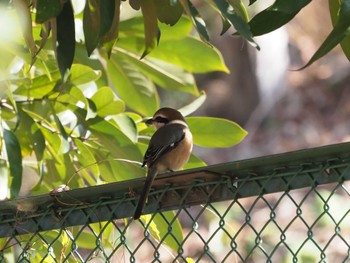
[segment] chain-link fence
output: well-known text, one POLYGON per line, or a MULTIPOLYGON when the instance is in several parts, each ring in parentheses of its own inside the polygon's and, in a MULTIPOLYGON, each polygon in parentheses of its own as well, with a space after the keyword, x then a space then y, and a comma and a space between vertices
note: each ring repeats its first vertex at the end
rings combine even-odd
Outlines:
POLYGON ((150 195, 146 209, 150 214, 137 221, 131 219, 142 184, 142 179, 93 187, 11 201, 0 202, 0 262, 350 262, 350 182, 350 144, 346 143, 319 148, 253 159, 163 175, 156 179, 153 190, 150 195))

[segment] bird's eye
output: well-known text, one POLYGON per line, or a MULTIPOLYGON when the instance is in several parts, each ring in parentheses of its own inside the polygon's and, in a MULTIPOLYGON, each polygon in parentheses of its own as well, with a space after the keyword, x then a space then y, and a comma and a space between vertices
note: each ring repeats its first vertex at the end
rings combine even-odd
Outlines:
POLYGON ((164 123, 165 124, 169 122, 170 121, 166 118, 162 118, 164 117, 157 116, 154 121, 158 122, 159 123, 164 123))

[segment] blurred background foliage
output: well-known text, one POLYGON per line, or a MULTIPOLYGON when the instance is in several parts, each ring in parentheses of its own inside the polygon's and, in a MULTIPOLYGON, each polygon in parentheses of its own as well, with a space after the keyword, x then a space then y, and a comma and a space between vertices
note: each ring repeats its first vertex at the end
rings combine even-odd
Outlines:
MULTIPOLYGON (((182 110, 185 115, 191 114, 207 101, 197 114, 221 117, 235 121, 246 127, 250 134, 237 155, 241 157, 255 156, 246 145, 267 135, 257 130, 264 125, 266 116, 286 91, 288 77, 301 73, 287 70, 305 68, 329 52, 340 42, 344 55, 349 56, 349 1, 329 1, 329 6, 318 4, 319 8, 332 20, 333 26, 315 25, 320 34, 315 34, 315 40, 320 42, 319 48, 311 48, 314 55, 303 55, 313 38, 312 34, 299 40, 300 35, 296 26, 281 27, 289 22, 300 12, 307 12, 310 1, 301 0, 294 3, 282 0, 263 4, 258 1, 167 1, 126 1, 112 0, 100 2, 96 0, 80 1, 15 0, 1 3, 1 87, 1 124, 2 152, 1 199, 22 195, 43 193, 60 184, 69 184, 72 188, 144 176, 145 172, 138 166, 153 130, 146 127, 142 121, 144 117, 151 116, 160 106, 169 105, 182 110), (221 53, 211 43, 220 48, 226 60, 225 65, 221 53), (296 41, 306 47, 300 50, 296 41), (226 37, 234 34, 241 37, 226 37)), ((215 148, 222 147, 226 148, 238 143, 246 136, 246 132, 234 122, 222 119, 192 117, 188 120, 194 135, 196 145, 215 148)), ((208 163, 232 160, 234 156, 230 148, 217 154, 212 151, 202 151, 196 148, 195 152, 208 163)), ((204 162, 193 156, 187 167, 202 166, 204 162)), ((330 74, 331 68, 323 65, 317 72, 330 74)), ((294 23, 305 23, 299 28, 307 28, 308 23, 297 18, 294 23)), ((343 77, 346 73, 337 73, 343 77)))
POLYGON ((325 0, 319 1, 301 0, 251 1, 229 0, 200 1, 176 0, 85 1, 41 0, 32 1, 14 0, 0 3, 0 134, 1 140, 0 179, 0 199, 48 192, 59 184, 66 184, 73 188, 124 180, 144 176, 146 170, 139 168, 142 157, 153 130, 141 122, 161 106, 179 108, 186 116, 192 114, 217 117, 187 117, 196 145, 223 149, 203 149, 196 147, 187 168, 244 158, 348 140, 350 109, 348 105, 350 69, 348 61, 350 50, 350 0, 325 0), (247 135, 246 139, 235 147, 231 148, 247 135))

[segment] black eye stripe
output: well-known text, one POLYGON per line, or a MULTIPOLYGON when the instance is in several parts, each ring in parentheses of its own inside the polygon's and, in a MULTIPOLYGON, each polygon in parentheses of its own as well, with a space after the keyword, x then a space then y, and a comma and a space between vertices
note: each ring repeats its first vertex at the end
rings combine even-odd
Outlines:
POLYGON ((162 118, 164 117, 157 116, 154 121, 158 122, 159 123, 167 123, 170 121, 166 118, 162 118))

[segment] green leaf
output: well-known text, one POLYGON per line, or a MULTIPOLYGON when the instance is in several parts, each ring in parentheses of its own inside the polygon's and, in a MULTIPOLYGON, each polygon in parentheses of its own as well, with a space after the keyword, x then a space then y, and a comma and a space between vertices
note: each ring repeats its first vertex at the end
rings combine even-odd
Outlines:
POLYGON ((162 242, 175 251, 179 251, 179 244, 182 244, 183 240, 183 232, 182 227, 178 218, 174 219, 176 215, 174 211, 168 211, 161 214, 156 214, 153 218, 151 222, 148 221, 151 219, 151 215, 142 216, 146 223, 149 224, 149 229, 153 237, 160 242, 162 242))
POLYGON ((228 0, 228 2, 233 8, 235 13, 241 17, 245 22, 248 22, 249 20, 248 13, 242 1, 240 0, 228 0))
POLYGON ((13 4, 16 10, 18 15, 23 36, 27 46, 29 49, 31 56, 32 60, 31 62, 33 65, 34 61, 34 58, 36 54, 36 47, 35 42, 33 36, 32 24, 32 20, 30 12, 29 5, 28 1, 22 0, 12 0, 13 4))
POLYGON ((41 99, 50 93, 54 88, 56 83, 59 78, 59 72, 57 71, 52 73, 50 77, 43 75, 33 78, 30 84, 25 84, 18 87, 14 92, 14 94, 22 95, 31 98, 41 99))
MULTIPOLYGON (((42 50, 44 47, 50 35, 52 24, 54 22, 50 21, 47 21, 41 25, 41 29, 40 33, 41 41, 40 47, 38 52, 42 50)), ((39 53, 39 57, 40 59, 40 55, 39 53)))
POLYGON ((178 110, 182 113, 183 116, 187 116, 194 112, 199 108, 201 107, 201 106, 205 101, 207 97, 205 91, 201 91, 199 96, 189 104, 185 106, 178 110))
MULTIPOLYGON (((190 32, 192 28, 192 24, 190 19, 184 16, 182 16, 178 22, 173 26, 171 27, 162 23, 159 24, 160 31, 162 32, 162 42, 165 40, 169 40, 180 39, 186 37, 190 32)), ((142 39, 144 42, 144 24, 142 16, 137 16, 127 20, 120 21, 119 26, 119 31, 120 39, 135 37, 142 39)))
POLYGON ((345 37, 350 35, 350 0, 343 0, 340 6, 338 19, 333 29, 326 39, 315 53, 311 58, 307 64, 298 70, 301 70, 307 67, 317 60, 325 55, 343 40, 345 37))
POLYGON ((144 21, 145 46, 145 49, 141 57, 141 59, 151 52, 155 47, 159 41, 160 36, 160 32, 158 28, 157 18, 156 13, 156 6, 154 0, 142 0, 141 2, 140 0, 141 10, 143 15, 144 21))
POLYGON ((115 6, 117 2, 116 0, 104 0, 100 5, 99 9, 100 13, 100 24, 99 35, 102 36, 103 36, 110 30, 113 23, 114 17, 114 13, 116 9, 115 6))
MULTIPOLYGON (((75 169, 73 165, 73 161, 71 158, 70 154, 58 154, 53 151, 49 151, 52 155, 53 159, 46 159, 47 172, 50 176, 48 177, 51 179, 44 178, 44 180, 49 180, 48 183, 52 186, 58 186, 54 184, 56 184, 64 182, 66 182, 71 179, 71 178, 75 173, 75 169)), ((71 188, 79 187, 79 185, 76 180, 71 180, 69 184, 71 188)), ((74 179, 80 179, 79 177, 75 177, 74 179)))
POLYGON ((204 42, 208 43, 209 39, 209 36, 207 31, 203 20, 201 19, 197 10, 192 4, 189 0, 179 0, 182 5, 184 10, 189 17, 191 17, 193 25, 194 25, 200 37, 204 42))
POLYGON ((241 17, 242 16, 234 12, 233 13, 229 11, 229 4, 225 1, 218 0, 214 0, 220 11, 222 12, 223 16, 227 18, 232 24, 241 36, 248 41, 251 45, 259 50, 259 47, 255 41, 254 41, 252 33, 249 26, 245 20, 245 19, 241 17))
POLYGON ((141 163, 139 162, 133 162, 132 160, 120 159, 113 159, 109 158, 104 162, 100 162, 99 166, 103 180, 107 182, 111 182, 128 180, 145 177, 146 170, 142 168, 141 167, 141 163))
POLYGON ((22 175, 23 171, 22 162, 21 148, 17 138, 13 132, 9 130, 5 129, 4 128, 3 133, 6 149, 7 156, 9 165, 11 180, 10 186, 10 190, 11 198, 14 198, 18 196, 22 182, 22 175))
POLYGON ((250 28, 253 35, 256 36, 262 35, 268 33, 277 29, 289 22, 301 9, 311 2, 311 0, 297 0, 293 1, 287 0, 276 0, 273 5, 264 10, 253 17, 249 23, 250 28))
POLYGON ((83 169, 89 171, 89 176, 92 175, 96 181, 98 180, 100 175, 99 172, 99 168, 96 160, 92 152, 91 151, 90 147, 78 139, 74 139, 74 144, 75 144, 77 148, 76 152, 76 156, 80 163, 83 169))
POLYGON ((202 167, 206 166, 206 163, 198 157, 192 154, 191 155, 189 160, 183 167, 184 170, 189 169, 195 168, 202 167))
POLYGON ((115 115, 124 111, 125 107, 124 102, 116 98, 115 95, 111 89, 112 88, 106 87, 102 87, 97 90, 97 91, 91 98, 91 99, 94 103, 96 107, 97 113, 100 117, 104 117, 112 115, 115 115))
MULTIPOLYGON (((214 2, 215 1, 203 1, 201 4, 203 9, 205 10, 209 10, 205 12, 209 12, 214 14, 213 15, 215 14, 215 17, 217 14, 220 18, 222 23, 222 27, 220 35, 223 35, 231 26, 231 24, 225 16, 223 15, 214 2)), ((212 15, 208 18, 210 19, 212 16, 212 15)))
MULTIPOLYGON (((8 197, 8 190, 9 192, 8 185, 9 185, 8 182, 9 177, 8 176, 8 170, 7 163, 4 159, 0 159, 0 200, 3 200, 8 197)), ((0 246, 2 245, 1 243, 0 246)))
POLYGON ((140 61, 137 56, 129 52, 124 53, 121 49, 118 55, 129 61, 130 65, 138 69, 145 75, 154 81, 158 85, 163 88, 171 90, 187 92, 198 96, 198 90, 193 75, 176 66, 162 61, 147 57, 140 61))
POLYGON ((140 8, 140 4, 141 0, 129 0, 129 3, 131 7, 135 10, 139 10, 140 8))
POLYGON ((99 78, 95 81, 97 86, 103 85, 108 85, 108 81, 107 76, 106 74, 102 74, 106 71, 105 66, 105 61, 106 60, 101 57, 97 56, 91 56, 89 57, 87 56, 86 47, 81 44, 77 44, 75 52, 74 64, 72 65, 78 64, 83 65, 87 65, 98 74, 102 73, 99 78))
POLYGON ((81 112, 76 111, 79 107, 86 110, 85 113, 88 113, 89 107, 89 103, 87 99, 79 88, 78 88, 74 86, 68 91, 70 92, 62 94, 61 95, 57 97, 57 100, 55 104, 55 111, 58 112, 62 112, 68 109, 69 109, 76 114, 77 118, 80 117, 84 119, 86 118, 86 115, 82 116, 77 115, 81 112))
MULTIPOLYGON (((335 25, 337 24, 338 20, 339 17, 337 16, 341 13, 339 12, 340 6, 340 1, 338 0, 329 0, 329 7, 332 20, 332 24, 335 25)), ((348 34, 340 43, 344 53, 348 59, 349 61, 350 59, 350 35, 348 34)))
POLYGON ((61 146, 59 149, 58 154, 65 154, 69 152, 70 150, 70 145, 68 135, 66 131, 65 132, 65 128, 62 124, 61 121, 58 117, 56 113, 57 112, 53 112, 53 116, 56 124, 57 130, 59 131, 59 135, 61 142, 61 146))
POLYGON ((96 48, 99 41, 100 30, 101 26, 100 21, 100 2, 96 0, 87 0, 85 5, 83 19, 83 27, 86 47, 87 51, 89 57, 95 48, 96 48))
MULTIPOLYGON (((204 73, 212 71, 222 71, 228 73, 229 72, 219 51, 215 47, 211 47, 196 38, 190 37, 175 40, 173 39, 164 41, 154 50, 146 58, 154 58, 173 64, 193 73, 204 73)), ((140 40, 133 38, 126 38, 118 40, 117 46, 129 51, 129 50, 136 54, 140 54, 141 50, 140 40)))
POLYGON ((61 1, 59 0, 37 0, 36 3, 36 11, 37 9, 36 16, 36 23, 43 23, 51 18, 55 17, 59 14, 62 9, 61 1))
POLYGON ((119 128, 128 138, 134 142, 137 142, 137 128, 135 123, 133 119, 127 114, 119 114, 111 118, 115 121, 119 128))
POLYGON ((204 147, 230 147, 235 145, 242 141, 247 134, 247 132, 243 129, 236 123, 225 119, 208 117, 187 117, 186 120, 188 124, 193 135, 194 144, 204 147))
POLYGON ((107 63, 107 69, 112 83, 117 93, 124 101, 130 108, 140 113, 145 116, 151 116, 159 107, 159 101, 158 96, 156 90, 152 81, 145 76, 137 69, 123 56, 118 52, 117 54, 113 54, 110 59, 107 63))
MULTIPOLYGON (((37 124, 37 126, 40 130, 45 139, 46 143, 46 149, 59 158, 58 155, 63 153, 67 153, 69 150, 69 143, 67 139, 61 133, 60 135, 60 128, 65 134, 64 127, 58 127, 52 124, 46 119, 46 115, 40 112, 35 112, 35 109, 27 109, 23 108, 22 110, 32 118, 37 124), (39 115, 43 114, 43 116, 39 115)), ((57 117, 56 122, 58 126, 62 125, 57 117)))
POLYGON ((100 78, 101 74, 101 71, 96 71, 91 68, 91 67, 81 64, 73 64, 71 69, 70 72, 70 77, 69 81, 76 86, 88 83, 94 81, 95 81, 100 78))
POLYGON ((156 5, 156 10, 157 16, 160 22, 167 24, 172 26, 175 25, 180 18, 183 12, 183 8, 179 1, 167 0, 157 0, 156 5))
MULTIPOLYGON (((113 0, 114 2, 114 6, 113 19, 110 26, 108 31, 106 33, 102 33, 105 31, 102 28, 100 32, 102 42, 107 51, 108 57, 110 58, 112 50, 113 47, 115 42, 118 38, 119 32, 120 9, 120 0, 113 0)), ((101 19, 102 17, 101 26, 108 23, 104 21, 105 19, 103 14, 102 16, 102 11, 105 12, 103 8, 106 6, 102 4, 101 9, 101 19)), ((111 8, 113 7, 109 7, 107 8, 111 8)))
POLYGON ((68 1, 63 4, 62 12, 57 16, 56 22, 57 20, 57 46, 55 42, 54 45, 56 46, 57 54, 57 60, 61 75, 63 77, 68 69, 70 69, 73 62, 75 50, 75 29, 73 9, 70 1, 68 1))
POLYGON ((34 150, 36 157, 38 161, 42 161, 45 148, 45 141, 44 137, 42 133, 35 122, 28 114, 21 110, 19 113, 20 114, 19 125, 15 133, 21 147, 21 151, 23 156, 30 156, 34 150))
POLYGON ((86 122, 87 128, 91 130, 94 137, 96 137, 103 147, 109 151, 113 158, 121 158, 129 160, 141 161, 143 157, 138 149, 135 145, 122 131, 118 129, 116 125, 99 117, 93 118, 95 119, 90 119, 86 122))
POLYGON ((221 71, 229 73, 229 71, 225 64, 221 54, 215 47, 211 47, 199 40, 195 38, 191 37, 187 37, 180 40, 162 41, 161 45, 150 54, 149 56, 174 64, 190 72, 197 73, 204 73, 212 71, 221 71))

